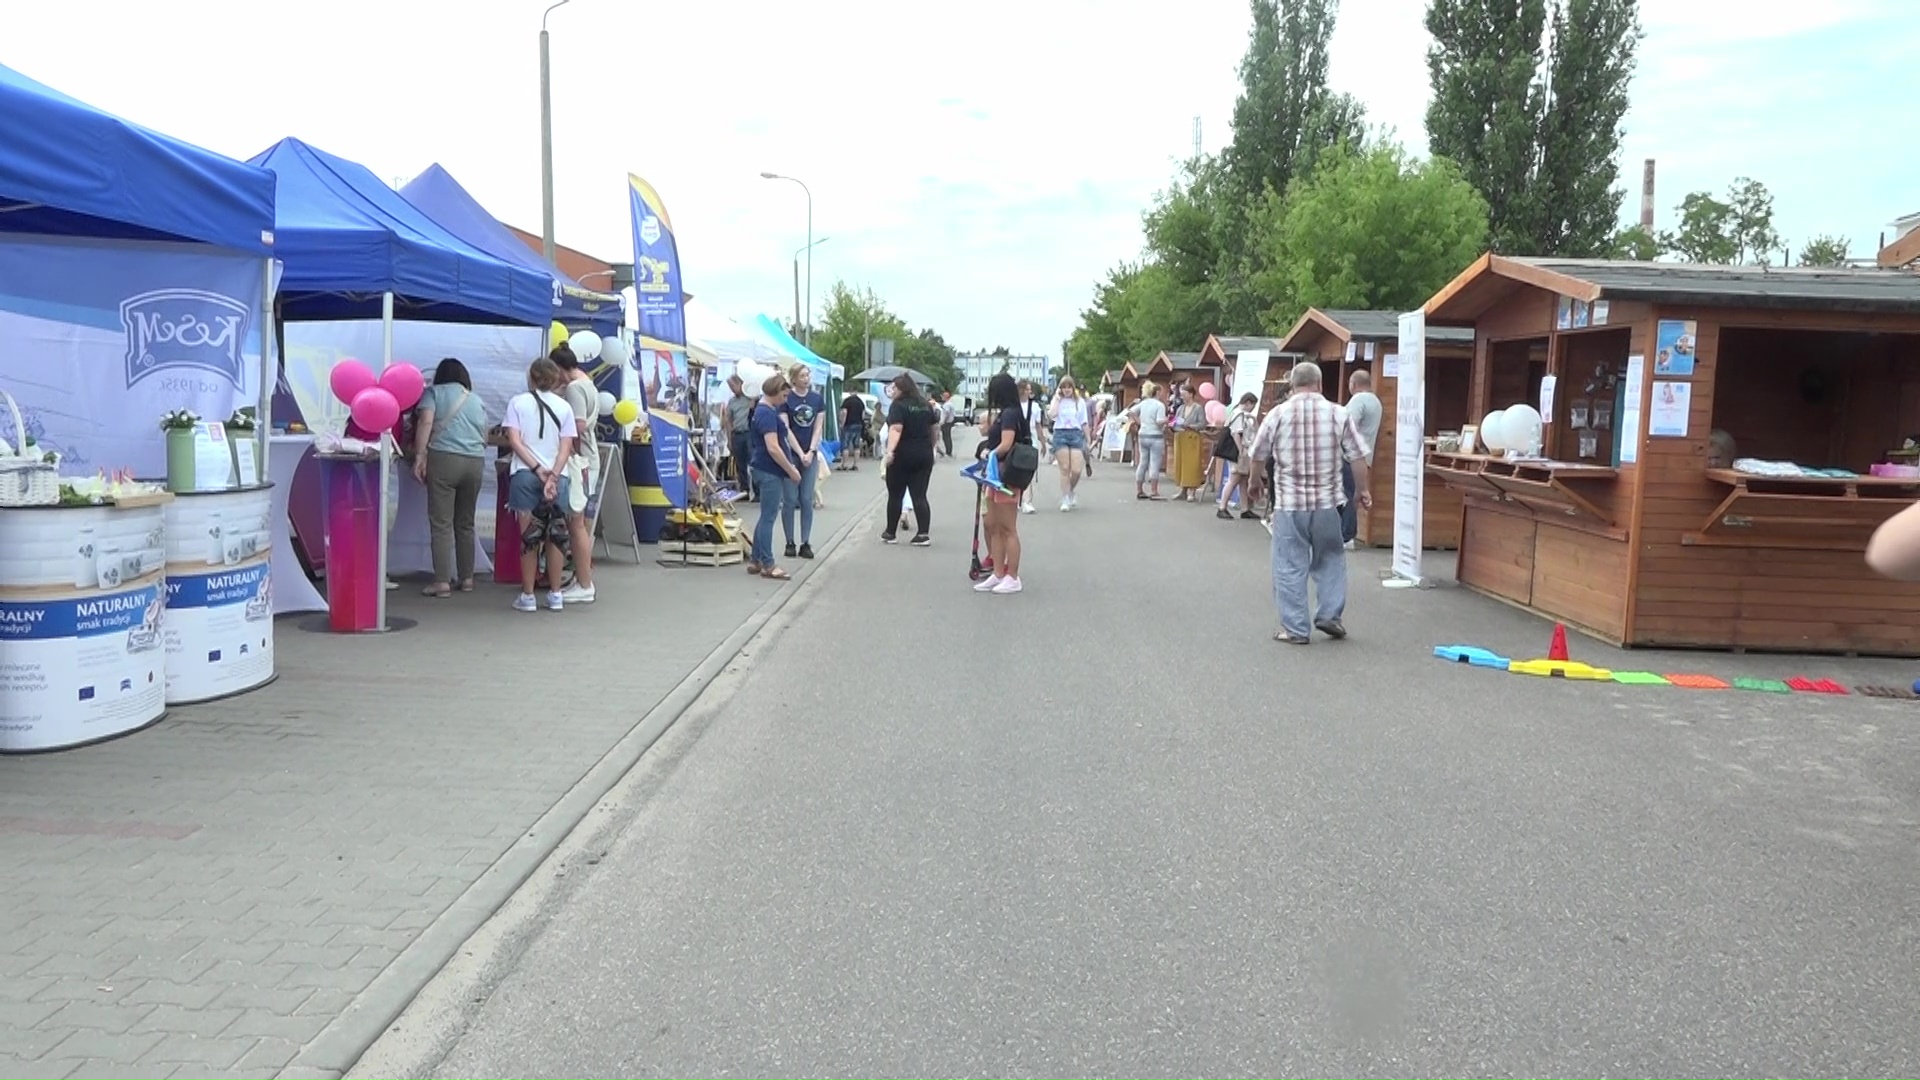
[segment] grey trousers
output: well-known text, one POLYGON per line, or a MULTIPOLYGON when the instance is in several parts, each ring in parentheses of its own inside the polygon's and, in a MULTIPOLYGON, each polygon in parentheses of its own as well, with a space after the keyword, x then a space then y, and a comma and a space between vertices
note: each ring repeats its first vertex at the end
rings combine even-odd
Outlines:
POLYGON ((454 583, 473 577, 475 556, 475 513, 483 476, 484 458, 442 452, 429 454, 427 461, 428 510, 434 579, 435 583, 454 583))
POLYGON ((1295 637, 1310 637, 1313 622, 1339 620, 1343 616, 1347 590, 1346 563, 1339 510, 1328 509, 1309 511, 1278 511, 1273 515, 1272 570, 1274 594, 1284 632, 1295 637), (1310 622, 1308 586, 1311 577, 1317 606, 1310 622))
POLYGON ((1157 488, 1160 474, 1164 471, 1166 445, 1164 437, 1141 437, 1137 441, 1135 473, 1137 487, 1151 484, 1157 488))

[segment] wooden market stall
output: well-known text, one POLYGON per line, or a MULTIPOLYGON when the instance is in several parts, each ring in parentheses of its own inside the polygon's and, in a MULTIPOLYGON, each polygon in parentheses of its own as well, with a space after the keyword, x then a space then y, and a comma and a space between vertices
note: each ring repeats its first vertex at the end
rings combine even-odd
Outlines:
POLYGON ((1428 322, 1474 328, 1471 415, 1521 402, 1546 406, 1542 459, 1506 460, 1480 455, 1432 454, 1427 470, 1464 497, 1458 579, 1472 588, 1581 627, 1617 644, 1920 655, 1920 586, 1880 580, 1864 564, 1863 551, 1874 528, 1920 496, 1920 471, 1906 442, 1920 435, 1920 274, 1881 269, 1776 269, 1614 261, 1517 259, 1489 255, 1477 261, 1427 303, 1428 322))
POLYGON ((1285 387, 1287 375, 1297 357, 1284 352, 1281 339, 1271 337, 1210 335, 1199 353, 1202 365, 1220 372, 1222 390, 1229 391, 1235 386, 1242 355, 1249 353, 1266 353, 1267 366, 1262 378, 1258 413, 1262 415, 1278 401, 1285 387))
MULTIPOLYGON (((1368 370, 1383 408, 1370 475, 1373 509, 1358 516, 1358 541, 1371 546, 1393 545, 1394 481, 1394 448, 1397 435, 1397 357, 1400 313, 1391 311, 1325 310, 1314 308, 1303 315, 1284 340, 1284 349, 1302 354, 1321 366, 1327 394, 1345 402, 1348 395, 1347 381, 1355 370, 1368 370)), ((1473 350, 1472 329, 1429 325, 1425 339, 1426 435, 1430 440, 1446 432, 1456 433, 1469 419, 1469 397, 1473 350)), ((1424 547, 1450 549, 1460 546, 1461 494, 1430 474, 1423 493, 1422 534, 1424 547)))

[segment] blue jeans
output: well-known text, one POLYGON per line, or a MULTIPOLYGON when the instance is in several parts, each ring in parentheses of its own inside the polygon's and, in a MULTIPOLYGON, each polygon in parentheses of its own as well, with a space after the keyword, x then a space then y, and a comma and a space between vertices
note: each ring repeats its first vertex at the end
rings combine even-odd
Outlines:
POLYGON ((761 496, 758 518, 753 531, 751 558, 755 564, 765 567, 774 566, 773 536, 776 518, 784 511, 790 513, 790 506, 797 493, 797 484, 783 473, 769 472, 754 468, 754 481, 761 496))
POLYGON ((1272 519, 1273 535, 1271 558, 1274 594, 1284 632, 1295 637, 1309 637, 1312 627, 1308 617, 1308 582, 1310 576, 1318 604, 1312 622, 1339 620, 1343 617, 1347 588, 1345 553, 1340 536, 1340 514, 1334 509, 1307 511, 1276 511, 1272 519))
POLYGON ((1342 461, 1341 477, 1345 501, 1339 512, 1342 539, 1343 543, 1356 540, 1358 526, 1355 476, 1350 462, 1342 461))
POLYGON ((794 544, 794 502, 798 503, 801 528, 799 543, 810 544, 815 513, 814 500, 815 488, 822 461, 817 455, 811 464, 802 468, 794 500, 783 500, 781 510, 782 531, 787 544, 794 544))

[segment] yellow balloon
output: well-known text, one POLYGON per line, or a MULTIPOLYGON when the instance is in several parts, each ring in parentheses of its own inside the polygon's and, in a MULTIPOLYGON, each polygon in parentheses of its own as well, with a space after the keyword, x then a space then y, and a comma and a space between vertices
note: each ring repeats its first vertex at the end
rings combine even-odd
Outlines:
POLYGON ((564 324, 557 321, 550 324, 549 339, 549 351, 561 344, 567 342, 570 337, 570 333, 564 324))
POLYGON ((631 400, 623 400, 617 403, 613 411, 613 416, 616 422, 623 425, 633 423, 638 419, 640 412, 639 404, 631 400))

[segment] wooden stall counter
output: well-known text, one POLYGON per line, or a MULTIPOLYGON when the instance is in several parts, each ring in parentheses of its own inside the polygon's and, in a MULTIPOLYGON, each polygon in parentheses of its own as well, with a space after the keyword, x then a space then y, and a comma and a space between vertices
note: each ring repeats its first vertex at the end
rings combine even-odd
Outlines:
POLYGON ((1434 453, 1428 457, 1427 473, 1468 498, 1478 497, 1548 518, 1567 518, 1617 539, 1625 540, 1625 531, 1612 509, 1612 490, 1619 478, 1618 469, 1598 465, 1542 459, 1511 459, 1489 455, 1434 453))
POLYGON ((1697 529, 1681 536, 1685 545, 1863 552, 1876 528, 1920 496, 1920 478, 1793 476, 1772 476, 1742 472, 1726 468, 1706 469, 1707 480, 1726 491, 1724 497, 1697 529))

